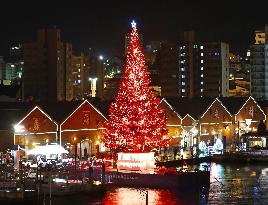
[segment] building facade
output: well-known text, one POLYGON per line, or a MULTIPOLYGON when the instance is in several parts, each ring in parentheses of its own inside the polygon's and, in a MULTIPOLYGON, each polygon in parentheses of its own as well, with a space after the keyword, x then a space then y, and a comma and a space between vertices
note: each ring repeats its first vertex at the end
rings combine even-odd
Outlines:
POLYGON ((250 74, 251 88, 251 94, 254 98, 259 99, 268 99, 268 55, 267 57, 268 51, 267 38, 268 30, 268 26, 265 26, 265 29, 262 31, 255 31, 255 44, 251 45, 250 50, 250 64, 251 70, 250 74))
POLYGON ((178 45, 171 43, 165 43, 167 44, 163 44, 157 55, 156 65, 157 67, 159 79, 159 84, 161 88, 161 96, 164 97, 170 97, 179 96, 179 64, 178 49, 178 45))
POLYGON ((218 42, 214 43, 207 43, 203 44, 203 54, 204 58, 200 60, 201 65, 201 69, 203 69, 204 73, 200 74, 203 79, 203 88, 201 88, 203 92, 203 96, 210 97, 215 97, 219 96, 224 97, 228 97, 229 89, 229 45, 225 43, 221 42, 218 42))
POLYGON ((23 44, 24 72, 23 80, 24 88, 24 95, 25 99, 30 97, 36 100, 49 101, 55 101, 72 100, 72 66, 71 62, 72 50, 72 45, 67 43, 62 43, 60 35, 60 30, 56 28, 52 28, 50 29, 42 29, 38 30, 37 35, 37 39, 35 42, 27 43, 23 44))
POLYGON ((181 35, 179 50, 179 92, 180 90, 179 96, 184 97, 190 97, 203 96, 203 80, 204 72, 202 64, 203 54, 202 50, 203 48, 200 44, 196 43, 195 37, 195 33, 192 31, 186 31, 188 32, 183 32, 181 35))

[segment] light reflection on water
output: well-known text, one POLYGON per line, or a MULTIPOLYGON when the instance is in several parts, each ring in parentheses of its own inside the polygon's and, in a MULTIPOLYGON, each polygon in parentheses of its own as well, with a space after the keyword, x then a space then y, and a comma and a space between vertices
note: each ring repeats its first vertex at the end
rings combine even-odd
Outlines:
POLYGON ((266 171, 268 166, 259 164, 260 165, 243 165, 238 164, 222 165, 213 163, 211 166, 211 182, 209 196, 209 204, 255 204, 257 205, 268 204, 268 179, 266 171))
MULTIPOLYGON (((211 167, 210 186, 208 200, 208 204, 218 205, 233 204, 244 204, 261 205, 268 204, 268 165, 260 164, 258 165, 230 164, 225 165, 213 163, 209 166, 211 167)), ((75 205, 85 204, 86 205, 94 204, 115 205, 140 205, 145 204, 145 193, 136 189, 130 188, 119 188, 115 189, 109 190, 103 195, 99 196, 71 196, 76 201, 75 205)), ((199 199, 199 193, 195 192, 182 193, 177 191, 164 190, 148 189, 148 204, 153 205, 171 205, 175 204, 184 205, 189 205, 200 204, 199 199)), ((74 205, 74 201, 66 197, 61 199, 59 198, 54 200, 58 201, 62 204, 68 205, 70 204, 74 205)))
MULTIPOLYGON (((136 205, 145 204, 146 202, 146 194, 142 191, 136 190, 138 189, 128 188, 119 188, 115 190, 108 193, 103 201, 103 204, 120 205, 136 205)), ((157 190, 152 189, 148 190, 148 204, 153 205, 165 205, 169 204, 172 205, 178 204, 174 195, 175 194, 170 191, 166 190, 157 190)))

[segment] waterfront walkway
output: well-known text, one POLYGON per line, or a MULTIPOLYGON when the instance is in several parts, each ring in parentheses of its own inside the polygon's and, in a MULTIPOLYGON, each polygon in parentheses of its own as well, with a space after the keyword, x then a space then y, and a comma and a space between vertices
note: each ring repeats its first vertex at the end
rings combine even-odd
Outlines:
POLYGON ((161 162, 159 162, 155 163, 159 166, 176 166, 193 165, 198 164, 204 162, 217 162, 219 163, 224 162, 233 163, 231 162, 238 163, 249 163, 268 162, 268 150, 258 150, 254 151, 245 151, 231 152, 227 152, 223 154, 216 155, 197 158, 184 159, 161 162))

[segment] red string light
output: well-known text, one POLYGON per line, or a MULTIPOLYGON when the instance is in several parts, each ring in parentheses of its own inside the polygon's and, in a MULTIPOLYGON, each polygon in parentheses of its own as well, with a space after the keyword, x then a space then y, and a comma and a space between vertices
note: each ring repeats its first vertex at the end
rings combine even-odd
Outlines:
POLYGON ((112 149, 125 148, 129 148, 135 152, 144 152, 149 150, 147 149, 157 148, 167 145, 168 141, 163 137, 167 134, 166 125, 167 119, 165 115, 164 110, 158 107, 159 99, 154 96, 149 86, 150 81, 148 72, 145 66, 145 58, 139 45, 139 38, 137 28, 133 26, 130 38, 130 45, 127 54, 126 63, 115 102, 111 104, 109 111, 109 119, 106 124, 106 129, 104 132, 104 141, 106 146, 112 149))

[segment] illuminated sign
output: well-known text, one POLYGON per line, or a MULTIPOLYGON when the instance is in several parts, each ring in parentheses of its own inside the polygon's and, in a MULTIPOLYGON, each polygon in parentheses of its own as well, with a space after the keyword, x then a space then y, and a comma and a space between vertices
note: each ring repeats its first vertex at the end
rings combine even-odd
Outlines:
POLYGON ((149 169, 153 169, 154 167, 155 162, 154 157, 154 153, 152 152, 148 152, 150 153, 118 153, 117 168, 120 170, 128 170, 137 171, 149 169))

